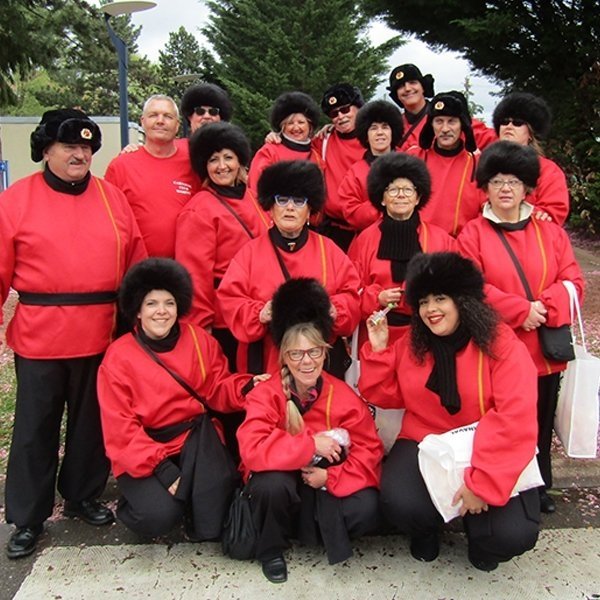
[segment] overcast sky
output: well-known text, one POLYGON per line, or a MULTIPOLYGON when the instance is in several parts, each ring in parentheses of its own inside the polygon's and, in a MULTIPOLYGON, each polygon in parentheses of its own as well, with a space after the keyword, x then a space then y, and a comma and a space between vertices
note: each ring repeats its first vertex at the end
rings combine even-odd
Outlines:
MULTIPOLYGON (((475 102, 483 106, 485 119, 489 124, 491 120, 491 113, 498 99, 489 94, 498 91, 498 87, 484 78, 475 76, 471 71, 467 62, 454 53, 447 52, 435 54, 426 45, 416 40, 412 40, 400 48, 389 60, 390 70, 396 65, 409 62, 416 64, 424 74, 431 73, 435 79, 435 88, 438 92, 464 88, 465 77, 470 76, 475 102)), ((158 61, 158 52, 168 41, 169 33, 178 30, 181 25, 196 37, 201 45, 205 45, 206 41, 199 30, 206 19, 208 10, 202 0, 157 0, 157 6, 150 10, 134 14, 132 18, 134 23, 143 27, 138 42, 140 53, 146 55, 153 61, 158 61)), ((376 23, 372 28, 370 34, 373 44, 378 45, 396 34, 381 23, 376 23)), ((378 89, 377 96, 386 95, 387 76, 378 89)), ((93 3, 99 4, 98 0, 92 0, 93 3)))

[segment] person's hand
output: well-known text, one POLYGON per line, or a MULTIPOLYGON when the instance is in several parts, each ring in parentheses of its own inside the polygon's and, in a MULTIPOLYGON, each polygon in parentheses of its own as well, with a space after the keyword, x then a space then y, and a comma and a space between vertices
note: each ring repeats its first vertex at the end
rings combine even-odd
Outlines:
POLYGON ((370 343, 374 352, 380 352, 386 349, 389 341, 389 330, 386 315, 380 316, 379 311, 375 311, 366 321, 367 330, 370 343))
POLYGON ((259 321, 261 324, 265 324, 269 323, 272 319, 272 303, 269 299, 269 301, 265 303, 259 314, 259 321))
POLYGON ((455 494, 452 501, 452 505, 455 506, 460 502, 462 502, 460 508, 460 516, 463 517, 466 513, 475 514, 480 514, 482 511, 487 513, 489 506, 485 501, 475 494, 464 484, 463 484, 455 494))
POLYGON ((539 209, 534 211, 534 218, 539 221, 553 221, 553 220, 550 214, 543 210, 539 209))
POLYGON ((271 378, 271 374, 267 373, 264 373, 260 374, 254 375, 253 380, 254 386, 255 386, 260 383, 266 381, 271 378))
POLYGON ((121 150, 120 154, 124 154, 131 153, 138 151, 142 146, 142 144, 131 143, 127 145, 121 150))
POLYGON ((319 130, 315 133, 314 137, 317 138, 321 139, 325 138, 328 134, 334 130, 334 128, 333 124, 329 124, 325 125, 319 130))
POLYGON ((327 481, 327 470, 323 468, 315 467, 305 467, 301 469, 302 477, 303 482, 310 487, 315 489, 319 489, 325 486, 327 481))
POLYGON ((521 327, 526 331, 531 331, 539 327, 546 322, 547 309, 541 301, 538 300, 530 303, 530 310, 528 315, 521 327))
POLYGON ((379 293, 378 298, 379 303, 382 307, 386 307, 390 304, 397 304, 400 302, 403 291, 401 287, 394 287, 392 288, 388 288, 383 290, 379 293))
POLYGON ((172 495, 174 496, 176 494, 180 480, 180 477, 178 477, 171 485, 168 489, 168 492, 172 495))
POLYGON ((265 137, 264 142, 268 144, 281 144, 282 140, 281 135, 275 132, 271 131, 265 137))
POLYGON ((330 462, 336 462, 340 459, 342 451, 340 444, 331 437, 323 433, 312 435, 315 443, 315 453, 320 456, 325 458, 330 462))

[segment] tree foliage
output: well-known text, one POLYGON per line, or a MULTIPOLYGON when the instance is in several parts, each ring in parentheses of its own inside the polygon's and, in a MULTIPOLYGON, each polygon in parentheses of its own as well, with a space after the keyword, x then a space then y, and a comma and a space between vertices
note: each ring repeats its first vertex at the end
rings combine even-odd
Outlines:
POLYGON ((284 91, 299 90, 306 92, 318 101, 327 87, 338 82, 347 81, 359 86, 366 98, 373 93, 381 76, 387 69, 386 58, 402 43, 398 37, 374 48, 365 36, 369 21, 357 8, 356 2, 349 0, 291 0, 285 3, 274 0, 209 0, 208 5, 211 11, 208 24, 202 30, 210 41, 218 59, 215 63, 215 76, 231 94, 235 108, 234 119, 242 125, 256 147, 260 145, 269 126, 268 115, 273 100, 284 91))
POLYGON ((382 16, 390 26, 402 32, 412 33, 434 47, 461 52, 477 70, 503 84, 505 91, 526 91, 543 96, 551 106, 554 116, 554 126, 548 150, 567 172, 570 177, 573 200, 573 214, 590 218, 592 226, 600 227, 600 181, 597 174, 600 166, 600 89, 598 75, 600 68, 600 2, 596 0, 490 0, 483 2, 472 0, 446 0, 436 2, 433 11, 430 3, 423 0, 362 0, 368 14, 382 16))

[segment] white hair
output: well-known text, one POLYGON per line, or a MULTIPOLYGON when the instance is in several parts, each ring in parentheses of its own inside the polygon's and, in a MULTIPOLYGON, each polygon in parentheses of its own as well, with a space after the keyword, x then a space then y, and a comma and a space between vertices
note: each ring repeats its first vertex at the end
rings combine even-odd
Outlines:
POLYGON ((176 116, 178 120, 180 119, 179 110, 177 105, 173 98, 167 95, 163 94, 154 94, 149 97, 145 102, 143 106, 143 115, 146 114, 149 104, 154 101, 167 101, 171 103, 173 107, 176 116))

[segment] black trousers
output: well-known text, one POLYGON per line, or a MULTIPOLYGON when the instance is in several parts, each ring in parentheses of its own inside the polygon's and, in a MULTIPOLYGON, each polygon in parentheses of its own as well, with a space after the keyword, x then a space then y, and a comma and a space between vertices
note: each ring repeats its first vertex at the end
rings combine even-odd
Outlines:
POLYGON ((551 463, 551 447, 553 432, 554 420, 557 404, 560 380, 560 372, 546 376, 538 377, 538 400, 537 405, 538 427, 538 451, 537 459, 541 474, 546 488, 551 488, 553 483, 551 463))
MULTIPOLYGON (((381 505, 384 516, 392 526, 412 537, 418 537, 438 532, 444 521, 433 504, 418 466, 418 447, 415 441, 401 439, 394 444, 383 466, 381 485, 381 505)), ((533 548, 537 540, 539 529, 539 499, 537 488, 522 493, 511 499, 503 506, 490 506, 488 511, 473 515, 469 514, 462 518, 469 546, 469 554, 474 558, 504 562, 533 548)))
POLYGON ((96 378, 102 355, 83 358, 48 360, 27 359, 15 354, 17 384, 15 418, 7 471, 5 494, 6 520, 20 527, 39 525, 52 514, 54 502, 57 471, 58 475, 58 490, 65 500, 76 501, 96 499, 103 493, 109 473, 109 463, 105 455, 96 389, 96 378), (67 410, 65 453, 58 472, 59 456, 60 428, 65 405, 67 410))
MULTIPOLYGON (((258 533, 258 541, 256 551, 256 558, 261 561, 267 560, 280 554, 290 546, 290 538, 297 537, 303 538, 301 528, 306 525, 300 517, 301 511, 301 499, 300 488, 303 484, 297 471, 290 472, 280 471, 255 472, 249 481, 248 489, 254 520, 258 533)), ((378 510, 378 491, 373 488, 366 488, 344 498, 337 498, 345 527, 350 538, 355 538, 375 531, 379 523, 378 510)), ((328 493, 316 491, 315 493, 328 493)))

